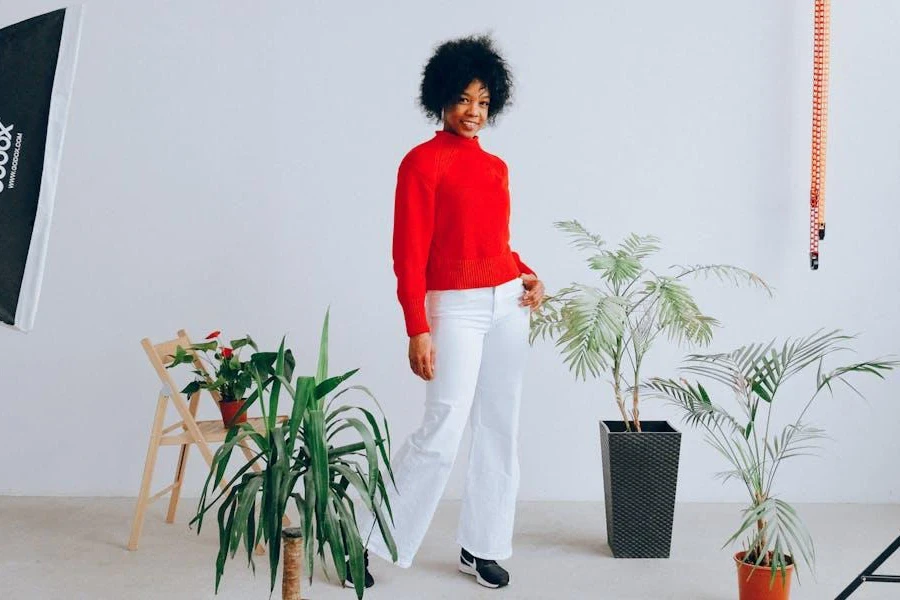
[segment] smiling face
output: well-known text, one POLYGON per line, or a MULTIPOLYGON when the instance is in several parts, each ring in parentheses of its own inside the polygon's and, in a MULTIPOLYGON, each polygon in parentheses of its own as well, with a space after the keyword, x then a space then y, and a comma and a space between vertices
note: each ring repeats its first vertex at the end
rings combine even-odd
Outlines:
POLYGON ((474 79, 460 94, 456 101, 446 106, 443 113, 444 131, 449 131, 463 137, 474 138, 487 122, 490 99, 490 93, 481 81, 474 79))

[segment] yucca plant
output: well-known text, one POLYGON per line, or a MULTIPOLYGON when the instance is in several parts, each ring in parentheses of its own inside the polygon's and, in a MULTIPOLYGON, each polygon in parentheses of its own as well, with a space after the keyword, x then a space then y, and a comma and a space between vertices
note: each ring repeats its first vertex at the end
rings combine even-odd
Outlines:
POLYGON ((342 586, 347 578, 346 555, 358 599, 364 597, 364 545, 357 524, 353 495, 358 496, 362 506, 373 514, 392 556, 396 561, 396 548, 386 520, 392 517, 382 468, 394 483, 390 465, 390 436, 386 419, 379 422, 371 411, 358 406, 335 403, 338 398, 352 389, 367 395, 384 415, 373 394, 364 385, 349 386, 335 393, 338 387, 357 372, 358 368, 334 377, 328 377, 328 337, 329 317, 327 312, 321 334, 316 375, 292 378, 283 340, 270 370, 251 363, 255 388, 263 413, 264 431, 257 431, 248 423, 232 429, 221 447, 216 451, 193 522, 199 534, 205 514, 218 504, 219 550, 216 561, 216 592, 226 563, 242 546, 255 573, 253 554, 258 543, 268 543, 270 593, 274 590, 281 551, 282 522, 289 504, 293 499, 299 513, 303 535, 305 568, 312 582, 314 555, 318 555, 328 574, 328 556, 342 586), (227 483, 227 490, 213 496, 223 479, 235 447, 249 448, 252 454, 227 483), (291 400, 291 413, 285 421, 277 418, 279 401, 284 394, 291 400), (355 434, 357 441, 336 446, 342 432, 355 434))
POLYGON ((586 230, 577 220, 556 222, 555 226, 570 237, 573 246, 589 253, 587 264, 597 277, 596 285, 574 283, 545 299, 540 310, 533 315, 530 342, 539 337, 555 339, 565 362, 578 378, 599 377, 605 372, 611 375, 613 394, 627 431, 641 431, 639 403, 641 365, 659 335, 665 335, 672 343, 709 344, 718 321, 702 312, 685 282, 692 277, 710 276, 736 284, 744 283, 763 289, 771 295, 771 290, 765 281, 755 274, 742 268, 718 264, 669 267, 669 273, 659 273, 645 265, 645 260, 658 252, 660 240, 654 236, 631 234, 614 249, 608 249, 602 237, 586 230), (626 393, 631 395, 630 414, 626 406, 626 393))
POLYGON ((731 391, 733 409, 713 399, 710 391, 699 381, 654 378, 646 384, 653 394, 671 402, 682 410, 685 422, 706 432, 706 439, 730 464, 730 469, 717 474, 724 480, 736 479, 744 483, 751 504, 744 510, 741 524, 725 545, 746 537, 744 563, 772 568, 772 580, 798 558, 812 570, 816 551, 811 536, 793 507, 773 494, 776 478, 783 461, 815 452, 825 432, 807 422, 808 412, 815 400, 824 393, 833 394, 833 385, 840 382, 859 394, 848 380, 850 375, 867 374, 883 378, 884 373, 898 365, 897 361, 880 359, 854 362, 825 371, 826 357, 850 350, 847 343, 854 338, 835 331, 824 333, 820 331, 807 337, 787 340, 779 346, 775 341, 764 344, 752 344, 727 353, 688 356, 681 370, 724 385, 731 391), (779 395, 779 391, 791 377, 813 367, 816 371, 812 393, 805 402, 793 396, 779 395), (797 409, 797 417, 780 430, 772 424, 776 408, 784 405, 784 410, 797 409))

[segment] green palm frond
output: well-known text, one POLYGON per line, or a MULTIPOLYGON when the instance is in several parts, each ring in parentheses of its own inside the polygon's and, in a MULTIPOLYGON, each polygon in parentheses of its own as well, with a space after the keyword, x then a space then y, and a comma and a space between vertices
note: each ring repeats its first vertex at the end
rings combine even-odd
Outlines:
POLYGON ((689 355, 686 359, 685 371, 707 376, 730 385, 739 392, 749 388, 767 401, 771 401, 783 381, 812 364, 820 361, 829 354, 845 349, 840 343, 850 338, 837 332, 817 333, 803 338, 786 340, 780 348, 776 348, 774 340, 768 343, 756 343, 740 347, 726 355, 720 354, 703 355, 699 354, 689 355))
POLYGON ((820 445, 814 441, 826 438, 824 430, 816 427, 801 424, 790 424, 783 429, 780 435, 774 436, 772 442, 768 448, 769 456, 778 461, 796 456, 808 456, 815 455, 815 451, 821 449, 820 445))
POLYGON ((561 311, 565 329, 555 344, 561 348, 565 363, 575 372, 576 376, 586 379, 588 372, 597 377, 607 366, 609 357, 614 351, 616 340, 623 335, 626 316, 624 301, 619 297, 605 295, 597 289, 586 286, 575 286, 578 292, 569 299, 561 311))
POLYGON ((773 573, 786 569, 791 559, 801 558, 808 568, 813 569, 815 562, 815 547, 808 530, 793 507, 788 503, 779 499, 770 497, 752 505, 743 511, 743 520, 739 528, 726 543, 726 546, 749 534, 750 548, 767 547, 767 552, 755 553, 758 566, 771 555, 771 565, 773 573))
POLYGON ((645 293, 654 298, 652 306, 656 313, 656 320, 660 329, 665 332, 670 340, 679 345, 687 342, 705 345, 711 341, 714 327, 719 325, 718 321, 702 313, 687 287, 673 278, 665 276, 661 276, 646 282, 645 293))
POLYGON ((884 378, 885 373, 900 365, 897 360, 881 359, 854 362, 824 373, 824 360, 834 354, 850 349, 847 342, 853 338, 836 331, 820 331, 804 337, 788 339, 779 345, 775 342, 749 344, 727 353, 689 355, 681 370, 727 385, 736 401, 737 407, 746 419, 745 425, 721 404, 714 401, 700 383, 695 386, 683 381, 655 379, 646 385, 671 401, 683 411, 683 418, 688 424, 705 428, 708 434, 707 440, 730 464, 730 468, 717 475, 724 479, 740 478, 746 485, 753 504, 746 512, 741 526, 728 544, 751 532, 749 552, 757 561, 782 570, 791 559, 800 559, 812 568, 814 552, 810 535, 790 505, 771 496, 776 477, 783 460, 816 454, 826 432, 805 422, 806 412, 822 391, 832 391, 833 382, 849 384, 848 377, 858 373, 884 378), (805 403, 798 403, 799 417, 779 431, 769 431, 774 411, 786 401, 777 394, 789 378, 814 365, 817 371, 814 391, 805 403))
POLYGON ((843 335, 837 330, 825 332, 819 330, 814 333, 803 338, 785 340, 779 355, 779 359, 784 365, 782 370, 785 378, 789 377, 832 354, 849 349, 845 342, 852 340, 854 336, 843 335))
POLYGON ((741 394, 750 389, 750 374, 753 370, 755 365, 762 360, 771 350, 773 342, 766 344, 750 344, 728 353, 704 354, 691 354, 686 357, 681 371, 703 376, 725 384, 737 394, 741 394))
POLYGON ((621 251, 616 252, 605 252, 601 254, 593 256, 587 260, 590 268, 600 272, 602 277, 607 280, 614 286, 619 286, 625 283, 630 282, 640 276, 643 272, 643 268, 639 259, 629 255, 621 251))
POLYGON ((745 482, 749 479, 749 472, 743 469, 731 469, 729 470, 721 471, 714 473, 714 478, 720 480, 724 483, 734 479, 745 482))
POLYGON ((656 253, 660 250, 660 239, 652 235, 646 235, 642 236, 632 233, 620 243, 619 247, 625 255, 638 259, 642 259, 656 253))
POLYGON ((668 401, 681 409, 683 421, 691 426, 718 427, 727 432, 733 431, 740 432, 745 428, 732 415, 711 401, 708 391, 699 383, 694 385, 685 380, 677 381, 672 379, 652 378, 645 384, 644 388, 651 391, 651 396, 668 401))
POLYGON ((631 337, 630 342, 634 350, 634 355, 639 362, 650 349, 655 338, 657 324, 651 311, 645 311, 640 314, 631 314, 628 323, 629 332, 631 337))
POLYGON ((555 227, 567 234, 571 237, 571 244, 577 248, 583 250, 603 250, 607 243, 600 236, 592 233, 585 229, 583 225, 576 220, 569 221, 559 221, 554 223, 555 227))
POLYGON ((707 435, 707 441, 732 465, 731 469, 716 473, 715 477, 725 480, 736 479, 740 481, 750 490, 758 489, 757 483, 760 479, 759 465, 752 454, 748 452, 744 445, 740 443, 741 433, 737 433, 730 437, 724 436, 707 435))
POLYGON ((746 285, 764 290, 771 298, 774 291, 765 280, 756 274, 743 268, 721 264, 699 264, 697 265, 672 265, 672 268, 680 271, 675 275, 675 279, 682 279, 688 276, 700 277, 701 276, 706 278, 713 277, 722 282, 732 283, 737 286, 746 285))
POLYGON ((565 324, 561 310, 565 305, 565 299, 559 293, 555 296, 550 296, 545 298, 538 310, 531 313, 531 322, 529 336, 529 343, 533 344, 535 340, 539 337, 543 340, 549 337, 552 339, 557 337, 562 334, 565 328, 565 324))
POLYGON ((851 384, 847 380, 847 375, 858 373, 868 373, 884 379, 884 374, 895 366, 897 362, 885 358, 869 361, 865 361, 844 366, 835 369, 828 373, 822 374, 820 368, 817 378, 818 383, 816 388, 820 389, 827 388, 832 392, 832 383, 836 381, 840 382, 847 386, 859 396, 863 395, 851 384))
POLYGON ((622 389, 633 392, 634 413, 639 413, 641 364, 654 344, 664 333, 670 343, 706 345, 710 342, 719 321, 702 311, 693 297, 685 279, 689 276, 717 277, 720 281, 737 284, 746 283, 772 292, 763 280, 749 271, 727 265, 674 266, 669 274, 658 274, 643 262, 660 251, 660 239, 652 235, 628 234, 613 250, 607 249, 604 238, 589 231, 577 220, 557 221, 554 226, 569 237, 574 247, 590 252, 586 262, 599 280, 596 288, 574 284, 546 298, 543 307, 531 316, 529 343, 533 343, 537 338, 554 340, 565 362, 577 378, 598 377, 604 370, 613 383, 615 400, 624 421, 630 421, 623 402, 622 389))

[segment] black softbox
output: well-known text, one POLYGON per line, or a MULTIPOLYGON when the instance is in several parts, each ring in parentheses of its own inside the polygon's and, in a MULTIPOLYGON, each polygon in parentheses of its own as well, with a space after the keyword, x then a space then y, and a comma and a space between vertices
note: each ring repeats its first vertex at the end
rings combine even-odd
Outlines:
POLYGON ((0 29, 0 322, 22 331, 29 331, 34 323, 43 274, 61 154, 78 50, 81 25, 81 7, 58 10, 0 29))

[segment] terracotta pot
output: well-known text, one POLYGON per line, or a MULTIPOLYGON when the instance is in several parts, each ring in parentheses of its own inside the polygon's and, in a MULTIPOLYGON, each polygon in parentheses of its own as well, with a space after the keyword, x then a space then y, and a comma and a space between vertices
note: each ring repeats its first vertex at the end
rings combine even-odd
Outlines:
POLYGON ((241 400, 227 401, 219 402, 219 407, 221 412, 223 423, 226 428, 232 427, 238 424, 246 422, 247 418, 246 411, 239 416, 235 417, 236 413, 240 410, 246 400, 242 399, 241 400))
POLYGON ((739 591, 739 600, 789 600, 790 594, 791 577, 794 567, 792 563, 785 568, 784 576, 778 569, 773 583, 771 579, 772 569, 768 567, 755 567, 751 564, 744 563, 743 558, 746 553, 742 551, 734 554, 734 559, 737 564, 739 591))

